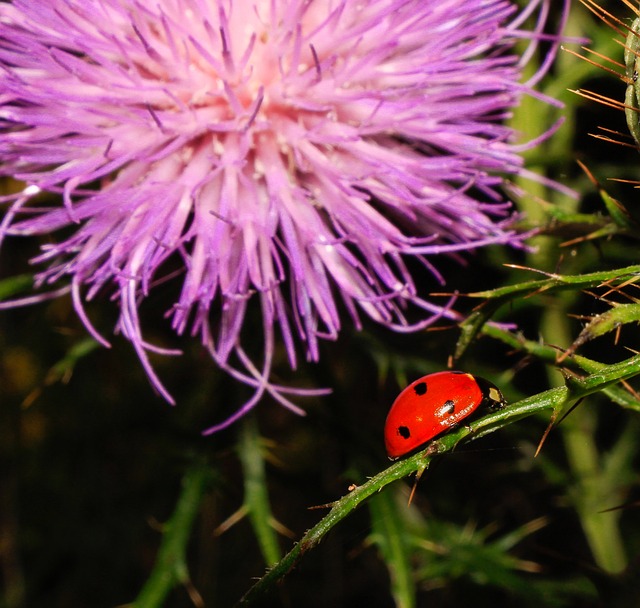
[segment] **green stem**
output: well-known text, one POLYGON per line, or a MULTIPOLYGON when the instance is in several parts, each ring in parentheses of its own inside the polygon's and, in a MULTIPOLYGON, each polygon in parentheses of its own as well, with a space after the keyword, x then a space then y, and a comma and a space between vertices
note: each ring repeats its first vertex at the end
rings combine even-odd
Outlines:
POLYGON ((163 529, 163 537, 154 568, 151 574, 137 598, 132 604, 132 608, 155 608, 163 605, 170 591, 178 584, 189 585, 190 582, 186 559, 186 552, 193 525, 208 484, 212 477, 211 468, 201 463, 196 463, 184 474, 181 494, 173 514, 163 529))
MULTIPOLYGON (((600 458, 595 438, 596 424, 596 415, 592 408, 582 408, 579 415, 571 417, 561 426, 561 430, 568 462, 574 481, 571 496, 588 544, 596 563, 604 570, 610 572, 620 572, 626 567, 626 560, 618 523, 619 514, 615 512, 602 512, 601 506, 610 489, 610 483, 601 469, 600 458)), ((571 337, 567 329, 567 316, 563 306, 548 308, 543 316, 541 331, 543 335, 552 335, 561 344, 571 344, 571 337)))
MULTIPOLYGON (((584 533, 595 561, 604 570, 610 572, 619 572, 624 569, 626 562, 623 544, 617 523, 619 515, 615 512, 600 512, 603 501, 610 490, 610 483, 601 469, 600 458, 595 438, 596 424, 596 414, 591 408, 582 408, 579 415, 571 417, 561 426, 561 430, 568 462, 573 479, 573 486, 571 496, 584 533)), ((543 335, 553 335, 553 340, 561 344, 571 344, 571 337, 567 328, 567 313, 562 305, 564 298, 559 298, 560 306, 547 308, 543 316, 541 330, 543 335)), ((549 368, 556 375, 560 373, 553 368, 549 368)))
POLYGON ((606 572, 619 573, 626 568, 626 558, 623 544, 618 525, 619 511, 603 511, 602 507, 615 489, 611 487, 613 482, 602 469, 594 438, 596 422, 594 412, 586 407, 580 417, 570 420, 563 427, 563 436, 569 464, 575 479, 575 484, 571 493, 583 529, 596 563, 606 572))
MULTIPOLYGON (((482 330, 482 334, 500 341, 517 350, 531 355, 542 361, 552 364, 557 365, 559 353, 558 349, 539 341, 527 340, 519 334, 514 333, 493 325, 486 324, 482 330)), ((562 366, 574 370, 581 370, 588 373, 600 372, 607 369, 607 364, 602 363, 576 354, 572 354, 562 361, 562 366)), ((628 391, 616 385, 603 388, 602 392, 615 403, 629 409, 640 411, 640 403, 636 397, 628 391)))
POLYGON ((464 294, 469 297, 493 300, 497 300, 499 305, 505 304, 520 297, 527 297, 535 293, 548 293, 565 290, 574 291, 596 287, 602 285, 616 286, 622 283, 633 282, 640 277, 640 265, 632 265, 627 267, 611 270, 606 270, 574 275, 564 275, 556 273, 545 273, 546 279, 527 281, 490 290, 464 294))
POLYGON ((244 504, 253 528, 264 559, 269 566, 273 566, 281 558, 281 554, 277 536, 273 527, 274 519, 271 510, 268 493, 263 454, 263 447, 256 420, 254 416, 248 416, 243 419, 238 450, 243 469, 245 497, 244 495, 244 504))
POLYGON ((383 555, 391 576, 391 586, 396 608, 414 608, 416 604, 416 592, 413 574, 409 536, 405 519, 398 508, 398 502, 394 492, 381 492, 372 497, 368 504, 370 510, 374 535, 378 537, 377 543, 383 555))
POLYGON ((640 374, 640 355, 610 366, 583 379, 567 378, 565 385, 532 396, 491 414, 467 426, 463 426, 430 443, 426 449, 407 458, 397 461, 362 485, 356 487, 343 497, 331 504, 329 513, 303 536, 287 555, 262 577, 239 601, 238 606, 255 605, 265 599, 273 590, 276 584, 292 569, 305 553, 317 545, 330 530, 369 497, 378 492, 391 483, 412 474, 424 471, 435 455, 452 450, 462 439, 475 439, 499 429, 511 422, 548 409, 558 412, 575 400, 596 392, 620 381, 640 374))
MULTIPOLYGON (((547 278, 539 280, 527 281, 509 285, 489 290, 465 294, 466 297, 482 299, 483 303, 467 316, 460 324, 461 334, 455 349, 454 360, 460 358, 486 324, 493 319, 496 312, 503 306, 534 295, 570 291, 576 293, 581 290, 595 288, 603 285, 607 285, 612 288, 619 285, 637 281, 640 276, 640 265, 634 265, 619 269, 572 275, 563 275, 555 273, 544 273, 547 278)), ((544 266, 542 262, 538 263, 537 258, 531 264, 532 268, 544 266)), ((556 343, 556 327, 552 327, 550 335, 556 343)), ((539 253, 544 250, 541 246, 539 253)))

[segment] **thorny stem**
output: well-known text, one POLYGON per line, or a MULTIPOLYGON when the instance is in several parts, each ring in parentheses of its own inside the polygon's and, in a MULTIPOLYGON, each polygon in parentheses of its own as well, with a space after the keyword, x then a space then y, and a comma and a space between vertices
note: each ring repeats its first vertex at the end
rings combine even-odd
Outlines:
POLYGON ((330 530, 370 496, 380 491, 389 484, 412 474, 421 472, 428 468, 434 456, 452 450, 463 439, 473 440, 494 431, 514 421, 548 409, 558 412, 574 401, 601 390, 618 382, 640 374, 640 354, 619 363, 610 365, 582 379, 568 376, 564 385, 534 395, 487 416, 468 426, 464 426, 430 443, 426 449, 414 455, 396 462, 361 485, 355 487, 347 494, 330 505, 330 512, 303 536, 285 557, 272 568, 240 599, 237 606, 248 606, 255 605, 273 592, 276 585, 308 551, 317 545, 330 530))
MULTIPOLYGON (((577 415, 569 417, 561 426, 561 430, 569 467, 573 478, 571 496, 582 527, 595 561, 603 570, 614 573, 624 569, 626 560, 622 541, 617 523, 619 513, 613 512, 600 513, 597 505, 601 503, 611 489, 603 473, 599 453, 595 443, 596 415, 592 408, 583 407, 577 415)), ((571 344, 571 337, 567 327, 566 298, 560 297, 558 301, 558 307, 548 307, 543 314, 541 331, 543 335, 553 335, 554 340, 561 344, 571 344)), ((553 382, 558 375, 556 368, 549 368, 550 378, 553 382)))
POLYGON ((264 449, 258 430, 257 422, 254 416, 250 415, 243 420, 240 435, 238 449, 243 468, 244 487, 245 491, 244 505, 246 509, 260 547, 261 552, 266 563, 271 566, 278 562, 281 556, 278 540, 273 524, 274 520, 271 510, 267 488, 265 468, 263 453, 264 449))
POLYGON ((153 571, 135 601, 131 604, 131 608, 154 608, 163 606, 169 592, 178 584, 186 585, 196 606, 204 605, 196 591, 191 587, 186 558, 187 545, 191 536, 191 532, 205 492, 212 477, 211 467, 199 462, 195 464, 185 473, 182 483, 182 491, 173 514, 163 528, 163 537, 153 571))

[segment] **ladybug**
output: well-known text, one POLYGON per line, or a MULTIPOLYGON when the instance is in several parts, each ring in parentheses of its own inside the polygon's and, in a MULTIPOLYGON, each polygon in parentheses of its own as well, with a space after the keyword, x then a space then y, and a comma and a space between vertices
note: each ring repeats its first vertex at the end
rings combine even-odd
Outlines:
POLYGON ((488 381, 461 371, 443 371, 424 376, 415 381, 403 390, 392 405, 387 417, 384 431, 386 451, 390 459, 394 460, 409 453, 437 436, 454 428, 458 423, 474 414, 486 413, 484 409, 497 410, 506 405, 506 401, 498 388, 488 381))

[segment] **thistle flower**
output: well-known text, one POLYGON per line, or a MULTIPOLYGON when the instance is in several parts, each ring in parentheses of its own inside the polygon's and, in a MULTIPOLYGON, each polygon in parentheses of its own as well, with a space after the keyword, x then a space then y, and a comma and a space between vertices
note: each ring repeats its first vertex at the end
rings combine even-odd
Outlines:
MULTIPOLYGON (((96 340, 109 344, 90 323, 84 304, 103 292, 119 300, 118 330, 132 342, 153 385, 168 401, 174 402, 148 361, 148 352, 176 354, 145 342, 139 308, 151 290, 169 275, 167 262, 180 260, 181 294, 167 315, 175 332, 198 335, 218 366, 255 389, 254 395, 234 416, 209 431, 224 427, 255 405, 265 391, 294 411, 300 411, 286 396, 297 391, 273 384, 269 378, 276 339, 282 341, 293 369, 301 346, 309 361, 319 360, 318 340, 337 338, 341 328, 340 304, 358 328, 363 315, 391 329, 405 332, 424 328, 448 310, 420 297, 406 261, 415 257, 442 283, 432 258, 495 243, 518 244, 521 238, 510 228, 511 207, 502 190, 507 177, 524 172, 515 135, 503 121, 523 94, 530 94, 540 72, 528 83, 519 82, 527 54, 518 58, 513 47, 518 40, 529 39, 531 52, 540 39, 551 0, 533 0, 523 14, 508 0, 270 0, 156 0, 17 0, 0 4, 0 173, 25 182, 23 191, 3 199, 9 206, 0 225, 0 237, 63 233, 32 261, 45 267, 36 276, 38 296, 2 304, 6 307, 70 293, 77 312, 96 340), (248 308, 260 303, 265 351, 259 366, 245 352, 243 325, 248 308), (37 206, 34 197, 43 192, 60 194, 60 205, 37 206), (535 13, 539 24, 534 32, 522 31, 522 22, 535 13), (420 314, 409 321, 405 311, 414 309, 420 314)), ((557 48, 555 40, 542 70, 546 69, 557 48)))

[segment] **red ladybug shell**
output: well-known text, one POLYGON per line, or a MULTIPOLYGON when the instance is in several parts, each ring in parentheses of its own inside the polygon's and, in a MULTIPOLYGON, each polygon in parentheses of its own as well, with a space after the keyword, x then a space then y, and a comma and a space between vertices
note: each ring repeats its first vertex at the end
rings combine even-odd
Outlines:
POLYGON ((505 401, 499 389, 489 382, 465 372, 455 371, 444 371, 427 375, 415 381, 402 391, 391 407, 386 420, 384 433, 386 450, 389 458, 395 459, 408 453, 440 434, 450 429, 485 405, 492 409, 497 409, 505 405, 505 401))

